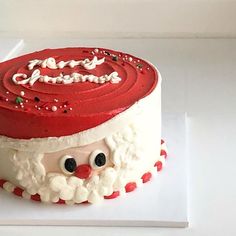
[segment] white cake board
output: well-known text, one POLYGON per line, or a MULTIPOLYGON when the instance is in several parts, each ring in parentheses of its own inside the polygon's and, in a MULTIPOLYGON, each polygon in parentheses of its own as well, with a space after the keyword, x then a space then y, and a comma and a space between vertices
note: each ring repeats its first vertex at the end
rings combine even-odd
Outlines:
POLYGON ((23 39, 0 39, 0 46, 1 50, 0 55, 0 62, 5 61, 14 57, 17 56, 17 55, 24 46, 24 42, 23 39))
POLYGON ((187 178, 185 148, 186 148, 185 141, 186 134, 185 125, 185 114, 181 113, 165 113, 163 116, 163 137, 166 141, 168 146, 169 154, 166 165, 163 170, 153 177, 151 181, 138 188, 133 192, 129 193, 125 196, 110 200, 104 200, 100 205, 93 205, 83 204, 70 206, 64 205, 49 205, 23 199, 8 193, 4 190, 0 189, 0 225, 76 225, 111 226, 145 226, 168 227, 188 227, 187 208, 187 178))

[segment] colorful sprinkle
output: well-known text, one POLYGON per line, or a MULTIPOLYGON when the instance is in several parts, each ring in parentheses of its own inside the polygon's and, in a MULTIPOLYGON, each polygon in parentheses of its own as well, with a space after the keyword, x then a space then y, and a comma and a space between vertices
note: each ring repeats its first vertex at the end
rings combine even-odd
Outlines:
POLYGON ((52 108, 51 108, 53 112, 57 111, 57 106, 52 106, 52 108))
POLYGON ((118 61, 118 57, 117 56, 113 56, 112 59, 114 61, 118 61))
POLYGON ((18 104, 19 104, 23 102, 23 98, 19 97, 16 97, 15 101, 17 105, 18 104))
POLYGON ((137 66, 137 68, 142 68, 144 66, 140 63, 138 63, 137 66))
POLYGON ((39 102, 41 100, 37 97, 36 97, 33 99, 37 102, 39 102))

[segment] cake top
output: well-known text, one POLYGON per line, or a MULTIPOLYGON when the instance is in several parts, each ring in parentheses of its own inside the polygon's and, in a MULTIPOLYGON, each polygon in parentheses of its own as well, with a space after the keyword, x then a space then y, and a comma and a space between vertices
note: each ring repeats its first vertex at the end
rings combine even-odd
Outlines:
POLYGON ((0 134, 8 137, 24 139, 51 137, 57 137, 69 135, 93 128, 103 123, 122 112, 144 97, 151 93, 156 86, 158 81, 158 75, 156 69, 149 63, 141 59, 128 54, 112 50, 101 48, 63 48, 61 49, 48 49, 29 54, 1 63, 0 64, 0 134))

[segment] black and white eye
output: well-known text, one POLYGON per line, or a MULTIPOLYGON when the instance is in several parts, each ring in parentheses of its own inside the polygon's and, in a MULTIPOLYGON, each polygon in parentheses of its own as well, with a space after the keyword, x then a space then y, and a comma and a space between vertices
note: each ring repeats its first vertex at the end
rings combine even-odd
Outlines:
POLYGON ((107 160, 106 155, 102 152, 104 151, 98 150, 94 150, 96 151, 93 151, 90 155, 89 163, 90 165, 93 169, 97 169, 101 168, 106 165, 107 160))
POLYGON ((77 167, 77 165, 76 161, 73 157, 69 155, 64 155, 66 156, 61 157, 60 162, 60 167, 63 172, 64 173, 68 175, 70 175, 74 173, 77 167))

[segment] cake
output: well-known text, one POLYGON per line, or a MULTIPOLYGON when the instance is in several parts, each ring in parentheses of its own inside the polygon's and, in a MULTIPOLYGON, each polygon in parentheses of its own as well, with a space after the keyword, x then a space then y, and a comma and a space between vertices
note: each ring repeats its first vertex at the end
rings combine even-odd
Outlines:
POLYGON ((31 53, 0 63, 0 186, 7 191, 24 198, 49 203, 62 203, 69 204, 90 202, 96 203, 106 199, 112 199, 132 191, 137 187, 150 180, 153 175, 160 171, 165 163, 166 153, 166 147, 164 142, 161 138, 161 76, 157 69, 150 63, 133 55, 109 49, 79 47, 74 48, 48 49, 31 53))

